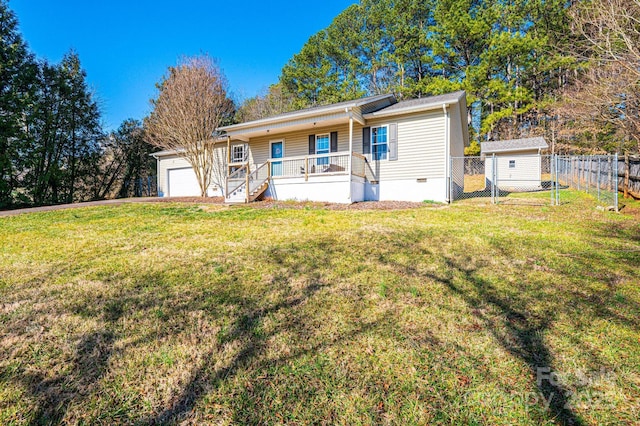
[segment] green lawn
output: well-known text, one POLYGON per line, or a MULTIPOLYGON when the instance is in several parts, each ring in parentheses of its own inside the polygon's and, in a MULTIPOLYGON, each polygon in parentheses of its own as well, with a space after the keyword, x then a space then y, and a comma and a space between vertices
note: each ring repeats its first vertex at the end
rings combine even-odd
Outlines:
POLYGON ((459 204, 392 211, 330 211, 312 205, 301 209, 291 204, 269 209, 175 204, 140 204, 71 210, 0 218, 0 424, 146 424, 169 423, 208 424, 428 424, 615 424, 636 422, 640 414, 640 227, 637 216, 598 211, 590 197, 577 194, 572 202, 558 207, 459 204))

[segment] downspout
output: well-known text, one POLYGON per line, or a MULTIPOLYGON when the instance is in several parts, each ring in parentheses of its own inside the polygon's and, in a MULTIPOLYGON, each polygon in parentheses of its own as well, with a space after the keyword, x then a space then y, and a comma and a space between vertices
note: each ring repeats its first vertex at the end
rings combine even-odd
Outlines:
POLYGON ((228 177, 230 173, 229 172, 230 168, 229 165, 231 162, 231 146, 230 142, 231 138, 228 134, 227 136, 227 158, 226 173, 227 177, 228 177))
POLYGON ((353 114, 351 108, 345 108, 345 112, 349 115, 349 148, 348 153, 349 151, 348 162, 348 180, 349 184, 348 197, 349 202, 353 201, 352 200, 352 169, 353 147, 353 114))
POLYGON ((231 138, 228 134, 227 136, 227 161, 225 169, 225 185, 224 194, 225 200, 228 196, 229 184, 230 168, 229 163, 230 165, 231 159, 231 146, 230 142, 231 138))
POLYGON ((448 111, 449 104, 442 104, 445 122, 445 137, 444 141, 445 143, 445 182, 446 186, 445 191, 445 198, 446 202, 451 203, 451 187, 452 183, 451 180, 450 157, 450 124, 449 109, 448 111))

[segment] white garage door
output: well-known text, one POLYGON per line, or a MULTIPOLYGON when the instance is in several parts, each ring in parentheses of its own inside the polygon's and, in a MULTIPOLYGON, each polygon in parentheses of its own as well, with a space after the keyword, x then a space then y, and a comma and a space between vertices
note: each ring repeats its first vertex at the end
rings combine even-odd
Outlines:
POLYGON ((168 174, 168 181, 169 195, 170 197, 189 196, 201 196, 200 190, 196 176, 192 168, 190 166, 189 168, 169 169, 168 174))

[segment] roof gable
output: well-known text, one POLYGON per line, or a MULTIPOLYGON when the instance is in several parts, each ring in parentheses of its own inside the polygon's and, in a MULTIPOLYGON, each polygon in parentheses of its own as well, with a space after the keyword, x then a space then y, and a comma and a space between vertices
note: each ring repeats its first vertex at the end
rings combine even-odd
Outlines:
POLYGON ((466 91, 458 91, 456 92, 401 101, 372 112, 368 114, 365 114, 365 118, 383 117, 427 110, 431 109, 442 108, 442 104, 452 104, 459 103, 466 95, 466 91))

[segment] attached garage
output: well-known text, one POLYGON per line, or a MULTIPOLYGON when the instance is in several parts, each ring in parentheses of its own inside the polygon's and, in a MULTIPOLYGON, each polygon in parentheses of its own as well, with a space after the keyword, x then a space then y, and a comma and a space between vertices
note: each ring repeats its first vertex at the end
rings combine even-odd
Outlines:
MULTIPOLYGON (((189 162, 183 157, 176 154, 175 151, 163 151, 152 154, 158 161, 158 195, 161 197, 192 197, 201 195, 200 188, 194 171, 189 162)), ((213 182, 208 189, 208 196, 221 196, 222 192, 213 182)))
POLYGON ((199 185, 195 173, 191 167, 185 168, 167 169, 168 177, 167 175, 168 185, 168 196, 172 197, 193 196, 199 196, 201 193, 199 185))

